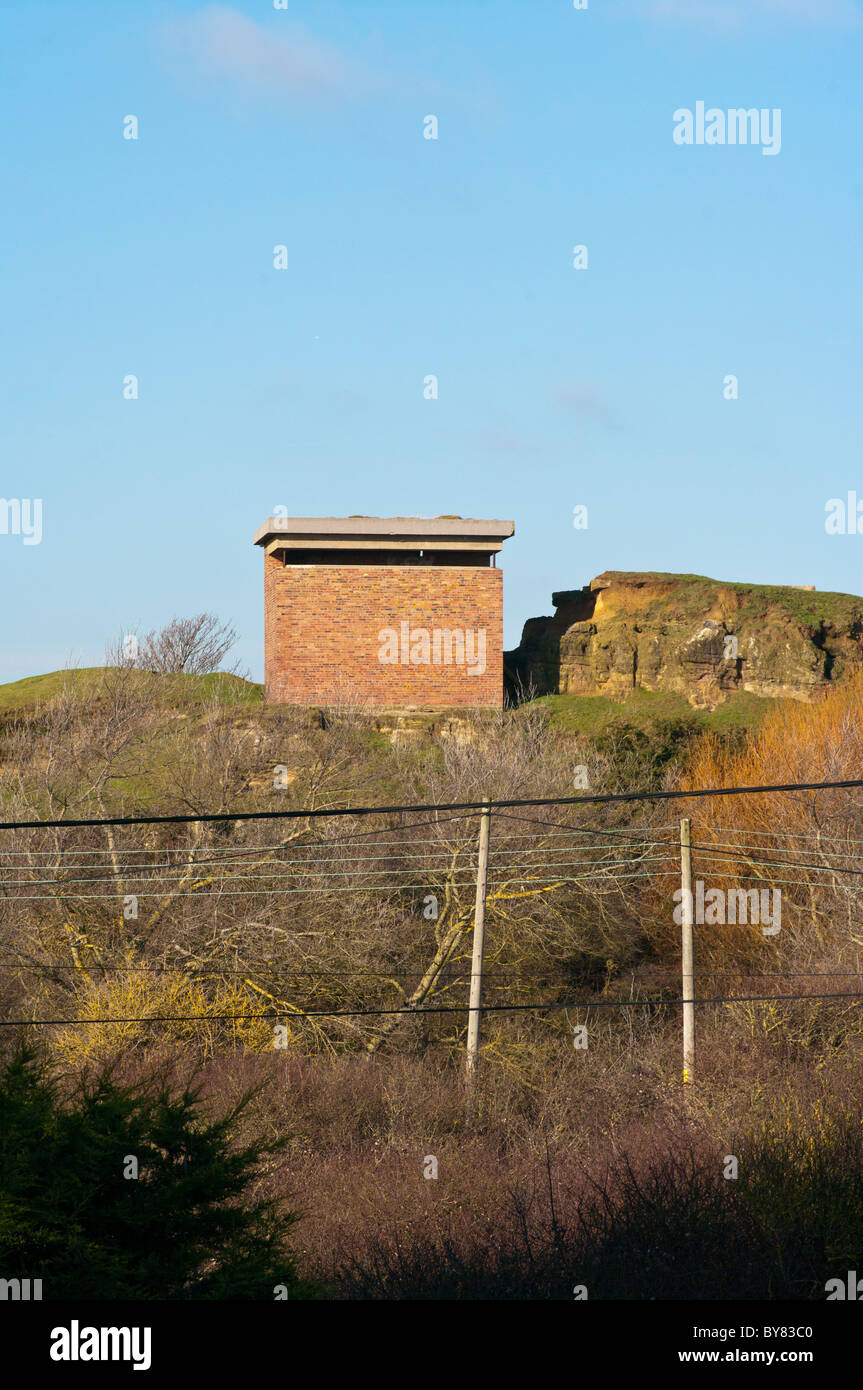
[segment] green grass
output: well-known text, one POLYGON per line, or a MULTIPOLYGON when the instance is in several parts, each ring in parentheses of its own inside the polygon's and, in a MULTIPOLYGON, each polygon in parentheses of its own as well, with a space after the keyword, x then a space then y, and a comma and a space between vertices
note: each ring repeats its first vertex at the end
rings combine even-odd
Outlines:
POLYGON ((22 709, 46 702, 56 697, 68 683, 73 683, 80 688, 94 685, 100 668, 84 668, 76 671, 59 671, 42 675, 29 677, 0 686, 0 709, 9 710, 22 709))
POLYGON ((712 711, 694 709, 683 696, 664 692, 653 692, 637 689, 625 701, 617 702, 603 696, 551 695, 541 697, 535 701, 535 706, 549 710, 551 726, 559 731, 595 736, 605 731, 610 725, 623 723, 649 734, 655 732, 659 726, 681 723, 691 726, 694 732, 709 731, 724 733, 757 727, 767 711, 777 701, 742 692, 733 694, 725 704, 712 711))
MULTIPOLYGON (((43 675, 29 677, 0 686, 0 711, 7 712, 25 711, 51 701, 68 688, 85 693, 97 691, 104 667, 54 671, 43 675)), ((224 698, 240 703, 257 704, 263 700, 263 686, 226 673, 215 673, 202 676, 165 676, 142 672, 173 703, 195 703, 207 700, 218 689, 224 698)))
MULTIPOLYGON (((863 614, 863 597, 827 591, 805 591, 786 586, 752 584, 735 581, 718 581, 705 576, 656 572, 631 573, 608 571, 605 577, 622 581, 641 579, 674 584, 680 589, 674 600, 674 613, 680 617, 699 616, 717 600, 719 590, 732 590, 738 597, 740 606, 737 610, 738 621, 758 621, 768 616, 772 608, 810 628, 818 628, 823 622, 846 628, 863 614)), ((648 612, 660 612, 668 609, 668 597, 658 596, 648 608, 648 612)))

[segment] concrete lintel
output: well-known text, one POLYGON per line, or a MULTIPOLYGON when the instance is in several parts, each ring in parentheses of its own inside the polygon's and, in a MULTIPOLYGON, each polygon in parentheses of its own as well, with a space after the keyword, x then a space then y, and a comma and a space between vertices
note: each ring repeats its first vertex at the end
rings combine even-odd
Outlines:
POLYGON ((408 517, 360 517, 338 518, 271 517, 255 532, 254 543, 268 547, 273 540, 280 541, 286 549, 292 541, 295 548, 334 549, 341 545, 346 548, 373 548, 486 549, 490 552, 501 548, 502 541, 514 534, 514 522, 446 516, 434 518, 408 517))

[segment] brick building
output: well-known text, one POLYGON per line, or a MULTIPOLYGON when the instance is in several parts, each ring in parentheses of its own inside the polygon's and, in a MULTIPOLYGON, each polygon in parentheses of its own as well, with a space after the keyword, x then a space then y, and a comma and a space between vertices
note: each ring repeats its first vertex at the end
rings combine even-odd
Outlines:
POLYGON ((409 709, 501 707, 503 695, 502 575, 495 558, 515 527, 510 521, 403 517, 297 518, 275 517, 261 525, 253 540, 265 550, 265 697, 272 702, 311 704, 356 699, 372 708, 409 709))

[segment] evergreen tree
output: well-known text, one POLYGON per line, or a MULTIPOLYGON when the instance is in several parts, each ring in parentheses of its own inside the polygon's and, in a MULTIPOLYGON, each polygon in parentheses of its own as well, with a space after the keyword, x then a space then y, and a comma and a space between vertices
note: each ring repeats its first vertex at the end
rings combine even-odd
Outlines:
POLYGON ((164 1074, 131 1084, 118 1084, 107 1067, 92 1080, 82 1079, 68 1098, 62 1100, 44 1062, 28 1045, 20 1044, 0 1072, 0 1277, 42 1279, 44 1299, 273 1299, 275 1285, 287 1285, 290 1297, 313 1295, 313 1289, 299 1283, 286 1241, 297 1217, 277 1200, 251 1196, 248 1190, 263 1161, 281 1146, 258 1142, 240 1148, 230 1143, 230 1134, 255 1092, 246 1093, 228 1114, 214 1121, 200 1116, 200 1090, 172 1091, 164 1074))

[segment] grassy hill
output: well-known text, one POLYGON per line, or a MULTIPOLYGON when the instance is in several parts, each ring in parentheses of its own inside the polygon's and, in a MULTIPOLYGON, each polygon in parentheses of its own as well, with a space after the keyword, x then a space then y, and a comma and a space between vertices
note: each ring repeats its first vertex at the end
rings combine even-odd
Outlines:
MULTIPOLYGON (((31 710, 54 699, 70 688, 79 693, 95 689, 106 668, 95 667, 62 670, 26 678, 0 686, 0 715, 31 710)), ((200 676, 183 675, 171 676, 141 673, 162 691, 166 699, 179 704, 199 702, 207 699, 218 689, 222 699, 232 699, 239 703, 257 704, 263 701, 263 686, 225 673, 217 673, 200 676)))
MULTIPOLYGON (((733 735, 757 728, 773 701, 746 694, 737 695, 716 710, 694 710, 681 695, 636 689, 626 701, 615 701, 603 696, 546 695, 521 708, 539 708, 547 712, 553 732, 603 740, 635 733, 663 745, 706 731, 733 735)), ((264 685, 223 673, 170 676, 142 673, 143 678, 152 683, 163 705, 180 709, 205 704, 218 694, 220 703, 264 711, 264 685)), ((69 690, 98 697, 98 685, 107 668, 96 667, 60 670, 0 685, 0 724, 32 712, 69 690)), ((382 727, 419 730, 424 726, 440 726, 448 717, 457 722, 469 718, 462 710, 449 711, 419 711, 398 719, 384 718, 382 727)), ((370 725, 381 721, 369 716, 370 725)))
MULTIPOLYGON (((863 609, 863 600, 861 596, 829 591, 810 590, 787 586, 718 580, 702 575, 655 572, 632 572, 606 571, 601 577, 603 581, 629 587, 641 584, 673 588, 675 612, 680 616, 697 620, 713 605, 719 592, 732 592, 738 603, 737 613, 741 621, 763 619, 774 609, 808 627, 817 627, 824 622, 845 629, 859 620, 863 609)), ((655 611, 660 611, 668 601, 660 595, 651 604, 655 611)))

